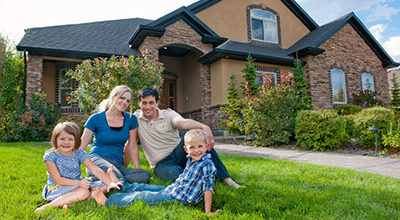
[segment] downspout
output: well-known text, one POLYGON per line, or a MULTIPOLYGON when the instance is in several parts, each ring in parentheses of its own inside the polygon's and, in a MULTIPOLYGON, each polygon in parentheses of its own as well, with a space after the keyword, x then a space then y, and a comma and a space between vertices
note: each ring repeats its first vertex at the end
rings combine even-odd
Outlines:
POLYGON ((27 81, 26 83, 27 79, 26 81, 27 75, 27 65, 26 50, 24 50, 24 78, 23 85, 24 83, 23 90, 23 101, 25 104, 26 98, 26 87, 27 81))

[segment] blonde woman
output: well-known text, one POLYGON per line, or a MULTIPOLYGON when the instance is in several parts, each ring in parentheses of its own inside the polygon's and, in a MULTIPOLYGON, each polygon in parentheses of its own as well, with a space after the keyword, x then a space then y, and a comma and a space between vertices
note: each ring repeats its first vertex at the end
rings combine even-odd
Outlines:
MULTIPOLYGON (((80 149, 85 150, 93 135, 94 139, 93 145, 89 153, 89 156, 95 165, 96 165, 106 172, 109 166, 113 165, 115 174, 121 181, 134 182, 148 182, 150 178, 150 174, 147 170, 140 169, 139 158, 139 154, 137 142, 137 135, 138 125, 137 118, 132 113, 132 100, 133 94, 130 88, 124 85, 121 85, 114 88, 111 92, 109 98, 102 101, 99 106, 98 112, 90 116, 85 124, 85 128, 81 138, 81 142, 80 149), (124 167, 123 162, 124 148, 126 142, 127 147, 136 169, 124 167), (130 114, 124 111, 130 106, 130 114)), ((94 181, 97 178, 87 169, 88 174, 94 181)))

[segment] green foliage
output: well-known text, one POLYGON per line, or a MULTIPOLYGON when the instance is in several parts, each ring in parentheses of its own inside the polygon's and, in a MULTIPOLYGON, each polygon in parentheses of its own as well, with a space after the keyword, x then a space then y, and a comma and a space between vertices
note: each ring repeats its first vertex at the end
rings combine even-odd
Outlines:
POLYGON ((15 101, 21 101, 17 98, 22 96, 23 91, 24 69, 24 64, 23 53, 16 51, 14 46, 10 44, 1 46, 0 47, 0 111, 7 112, 5 113, 14 111, 15 106, 19 104, 15 101))
POLYGON ((369 131, 369 128, 373 126, 379 128, 378 137, 378 146, 382 146, 382 136, 390 127, 390 123, 395 120, 395 116, 393 110, 382 107, 376 107, 372 108, 364 109, 362 111, 355 115, 354 120, 357 136, 361 144, 368 146, 375 146, 375 131, 369 131))
POLYGON ((299 101, 303 105, 300 110, 308 110, 312 109, 311 94, 310 90, 309 89, 309 85, 305 78, 304 74, 305 72, 304 67, 302 64, 301 60, 297 58, 294 63, 294 69, 293 67, 294 74, 293 79, 294 77, 294 85, 293 85, 296 89, 296 96, 298 97, 299 101))
POLYGON ((390 105, 394 108, 400 109, 400 86, 398 81, 397 80, 395 73, 393 71, 393 78, 391 80, 393 84, 393 86, 391 90, 391 95, 392 93, 391 99, 390 105))
POLYGON ((0 137, 2 141, 8 142, 19 141, 44 141, 49 140, 49 137, 54 126, 55 126, 60 115, 60 110, 56 105, 47 103, 45 100, 46 97, 45 94, 33 94, 31 99, 29 103, 29 108, 25 106, 22 102, 13 112, 10 112, 6 115, 9 119, 6 126, 4 126, 4 131, 0 133, 4 134, 0 137))
POLYGON ((346 132, 346 123, 344 118, 340 116, 333 110, 327 110, 306 110, 302 111, 297 115, 296 122, 296 133, 297 143, 301 145, 305 149, 309 149, 323 151, 330 149, 338 148, 342 142, 348 139, 346 132))
POLYGON ((254 60, 249 54, 246 60, 245 67, 242 71, 244 74, 244 80, 245 78, 244 84, 242 87, 243 90, 245 94, 244 95, 244 96, 248 95, 250 96, 257 95, 258 93, 259 87, 257 83, 256 82, 257 76, 256 69, 253 63, 255 61, 254 60))
POLYGON ((382 102, 376 98, 376 91, 364 90, 357 94, 356 94, 353 93, 352 99, 353 97, 353 104, 356 105, 360 106, 363 108, 368 108, 382 105, 382 102))
MULTIPOLYGON (((92 112, 101 101, 107 98, 114 87, 118 85, 126 85, 130 87, 134 93, 145 87, 154 87, 159 88, 162 83, 162 75, 163 69, 162 65, 149 62, 145 62, 144 58, 132 56, 128 58, 111 56, 111 58, 96 58, 93 60, 87 60, 77 66, 75 70, 71 70, 66 74, 79 83, 79 87, 73 92, 71 101, 74 102, 79 101, 80 109, 87 115, 91 114, 92 112)), ((137 96, 133 95, 133 103, 137 106, 137 96)))
POLYGON ((390 125, 390 127, 387 133, 383 133, 382 139, 383 145, 389 148, 395 148, 400 147, 400 123, 394 124, 396 123, 391 122, 390 125))
POLYGON ((273 87, 264 88, 258 98, 254 97, 247 102, 247 107, 243 109, 244 113, 244 118, 247 123, 245 130, 246 134, 252 135, 253 144, 260 146, 268 146, 276 144, 286 144, 290 142, 290 138, 294 135, 294 127, 297 111, 301 103, 297 102, 295 94, 292 87, 288 86, 278 85, 275 88, 273 87))
POLYGON ((346 104, 344 105, 338 105, 333 108, 337 111, 337 113, 340 115, 354 115, 358 113, 362 110, 362 107, 361 107, 357 105, 346 104))
POLYGON ((246 123, 243 116, 242 110, 245 104, 243 99, 238 97, 238 90, 236 87, 237 83, 235 75, 231 75, 228 90, 227 101, 221 105, 218 113, 224 115, 224 117, 220 119, 220 126, 225 129, 231 134, 244 135, 244 127, 246 123))

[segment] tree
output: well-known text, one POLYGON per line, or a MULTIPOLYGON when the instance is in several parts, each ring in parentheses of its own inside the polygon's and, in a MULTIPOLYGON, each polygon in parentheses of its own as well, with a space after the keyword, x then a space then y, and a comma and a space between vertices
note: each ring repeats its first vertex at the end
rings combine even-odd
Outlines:
MULTIPOLYGON (((162 73, 164 69, 162 65, 149 62, 145 62, 143 58, 132 56, 127 58, 125 57, 117 57, 113 56, 110 58, 96 58, 93 60, 87 60, 77 66, 74 70, 71 70, 66 74, 78 82, 79 86, 76 90, 72 92, 72 98, 69 102, 79 102, 80 108, 86 115, 90 115, 96 108, 101 101, 107 98, 114 87, 118 85, 126 85, 130 87, 134 93, 145 87, 149 87, 160 88, 162 81, 162 73)), ((137 105, 137 97, 135 94, 132 99, 134 104, 137 105)))
POLYGON ((22 100, 24 73, 24 64, 23 53, 15 50, 15 46, 8 42, 4 40, 0 36, 0 101, 0 111, 4 111, 6 112, 13 111, 19 104, 22 100))
POLYGON ((393 86, 391 90, 392 95, 390 104, 391 104, 392 107, 398 109, 400 108, 400 86, 398 81, 397 80, 395 73, 393 71, 393 78, 391 80, 393 84, 393 86))
POLYGON ((305 70, 300 59, 296 58, 294 62, 294 69, 293 67, 294 74, 293 79, 294 77, 294 85, 296 93, 297 96, 301 104, 302 102, 303 104, 300 110, 308 110, 312 108, 311 96, 309 88, 309 85, 304 76, 305 70))
POLYGON ((246 95, 252 96, 258 94, 259 87, 257 83, 256 82, 257 76, 256 69, 253 63, 255 61, 254 60, 249 54, 246 60, 247 60, 245 64, 245 68, 241 70, 244 74, 244 80, 245 78, 244 84, 242 87, 244 93, 248 92, 250 93, 246 95))

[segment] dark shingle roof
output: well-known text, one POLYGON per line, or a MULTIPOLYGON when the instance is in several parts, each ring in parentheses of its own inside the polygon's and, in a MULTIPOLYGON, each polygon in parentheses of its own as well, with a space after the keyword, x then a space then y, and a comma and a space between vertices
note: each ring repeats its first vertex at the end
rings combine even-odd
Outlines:
POLYGON ((276 48, 261 46, 248 43, 239 42, 235 41, 228 41, 228 42, 215 49, 198 60, 202 63, 207 64, 212 63, 222 58, 227 57, 240 60, 245 60, 249 54, 258 62, 266 62, 274 64, 289 65, 293 65, 294 61, 293 57, 287 55, 287 50, 280 48, 276 48))
POLYGON ((17 50, 27 50, 34 53, 43 53, 48 55, 49 53, 60 54, 70 54, 70 57, 82 57, 119 55, 123 55, 127 56, 132 55, 139 55, 138 51, 130 48, 128 43, 129 38, 140 24, 146 24, 152 21, 139 18, 134 18, 132 19, 126 19, 77 24, 35 28, 28 29, 20 42, 17 46, 17 50))
POLYGON ((395 62, 391 58, 368 30, 353 12, 339 18, 316 29, 312 31, 297 42, 288 49, 288 55, 294 55, 294 53, 298 52, 300 56, 306 55, 310 53, 322 53, 324 50, 319 47, 330 38, 340 30, 348 23, 351 25, 364 40, 379 58, 381 60, 384 67, 398 66, 400 64, 395 62))

